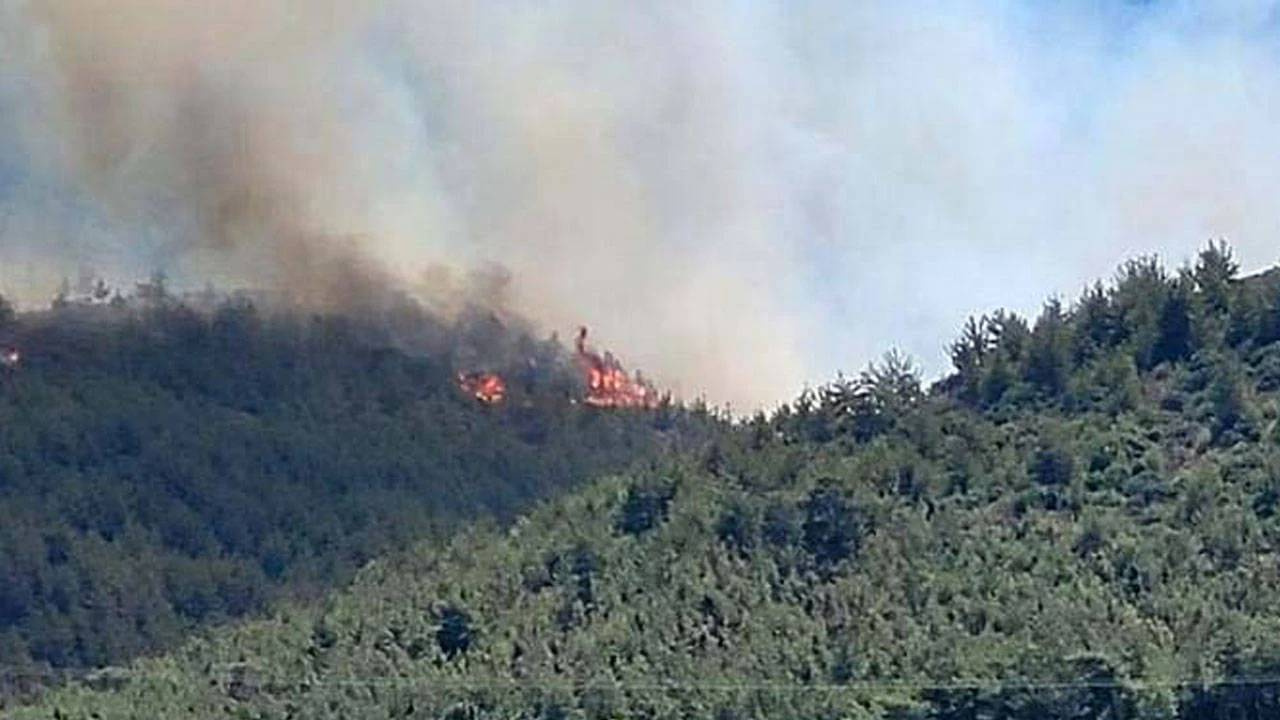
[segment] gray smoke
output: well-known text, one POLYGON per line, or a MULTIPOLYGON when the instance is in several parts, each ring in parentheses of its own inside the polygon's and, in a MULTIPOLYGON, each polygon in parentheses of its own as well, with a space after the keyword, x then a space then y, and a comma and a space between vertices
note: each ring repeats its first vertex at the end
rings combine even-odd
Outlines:
POLYGON ((1210 237, 1228 236, 1252 267, 1273 261, 1280 173, 1280 65, 1273 3, 1135 4, 1091 8, 1030 2, 778 3, 642 3, 566 0, 536 3, 289 0, 189 3, 172 0, 0 0, 0 280, 6 292, 45 298, 58 277, 87 265, 128 277, 162 266, 177 278, 277 287, 315 305, 343 305, 394 286, 440 304, 490 291, 549 330, 589 324, 595 340, 679 391, 746 409, 775 402, 841 368, 855 368, 896 343, 939 372, 943 346, 965 315, 1003 305, 1031 312, 1049 292, 1069 295, 1131 254, 1157 251, 1178 263, 1210 237), (511 281, 477 291, 467 277, 492 262, 508 269, 511 281))

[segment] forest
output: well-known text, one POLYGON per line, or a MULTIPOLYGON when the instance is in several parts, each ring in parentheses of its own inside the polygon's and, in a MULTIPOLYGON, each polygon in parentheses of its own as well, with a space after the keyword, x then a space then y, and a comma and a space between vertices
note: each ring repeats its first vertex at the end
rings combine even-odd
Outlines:
MULTIPOLYGON (((227 343, 216 315, 190 334, 134 319, 88 337, 28 318, 23 334, 67 350, 32 360, 5 399, 4 512, 22 518, 6 535, 12 576, 61 578, 104 588, 176 575, 178 582, 153 588, 145 612, 194 623, 188 583, 212 614, 256 616, 200 633, 170 651, 115 663, 144 649, 137 623, 120 632, 134 645, 77 659, 111 664, 13 708, 17 719, 112 718, 881 718, 889 720, 1276 717, 1280 705, 1280 272, 1243 277, 1228 245, 1211 242, 1189 266, 1170 271, 1156 257, 1135 258, 1070 302, 1051 298, 1034 319, 1001 310, 967 321, 949 348, 953 369, 932 384, 898 352, 767 413, 730 419, 696 408, 595 413, 558 401, 534 424, 547 436, 529 439, 520 402, 482 409, 451 393, 442 361, 395 351, 325 352, 320 348, 377 346, 335 339, 333 323, 246 331, 254 344, 227 343), (482 508, 491 519, 429 531, 393 503, 426 488, 448 488, 415 508, 482 508), (236 606, 220 590, 239 577, 249 587, 316 587, 342 576, 337 567, 359 569, 340 590, 236 606), (243 532, 224 529, 227 507, 253 507, 243 532), (11 438, 12 418, 47 413, 11 438), (219 347, 254 348, 218 366, 219 347), (129 543, 151 554, 126 556, 113 546, 129 543)), ((84 612, 79 589, 64 596, 64 613, 42 579, 4 607, 11 655, 47 661, 84 612), (60 636, 36 619, 47 614, 65 624, 60 636)))
POLYGON ((410 302, 353 317, 260 309, 245 297, 192 299, 169 294, 158 281, 132 297, 59 298, 49 310, 19 314, 0 304, 0 342, 6 357, 0 375, 0 684, 11 690, 171 648, 193 631, 266 611, 277 601, 319 597, 374 556, 452 531, 469 518, 508 519, 533 502, 672 447, 681 421, 672 407, 642 415, 587 413, 568 402, 576 381, 559 341, 533 339, 521 326, 478 311, 444 324, 410 302), (458 390, 454 375, 476 361, 503 368, 517 358, 510 407, 498 413, 458 390))

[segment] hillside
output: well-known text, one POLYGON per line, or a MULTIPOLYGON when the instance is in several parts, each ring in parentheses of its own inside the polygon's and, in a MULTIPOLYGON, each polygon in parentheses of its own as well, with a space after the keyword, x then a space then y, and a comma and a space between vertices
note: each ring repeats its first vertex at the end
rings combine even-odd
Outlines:
POLYGON ((161 294, 106 302, 60 300, 51 311, 16 314, 0 306, 0 345, 10 358, 0 369, 0 679, 0 696, 69 670, 98 667, 172 647, 196 628, 264 611, 281 598, 315 597, 347 581, 357 567, 381 553, 449 532, 471 517, 508 518, 533 502, 676 445, 688 417, 670 408, 646 414, 589 412, 570 403, 579 381, 561 344, 533 339, 521 327, 478 312, 444 324, 411 304, 347 316, 261 310, 245 299, 225 299, 200 306, 161 294), (454 374, 475 364, 513 370, 510 402, 490 408, 458 389, 454 374))
POLYGON ((273 615, 190 643, 177 652, 102 673, 15 713, 16 718, 685 717, 744 718, 1178 718, 1274 716, 1280 703, 1280 461, 1276 425, 1280 396, 1280 295, 1270 275, 1242 281, 1225 246, 1209 246, 1193 268, 1170 274, 1152 259, 1137 259, 1069 306, 1052 300, 1033 323, 1005 311, 969 322, 951 348, 956 371, 929 389, 899 355, 805 395, 777 411, 719 429, 701 447, 610 475, 566 497, 547 501, 508 528, 486 525, 368 563, 351 586, 321 604, 293 603, 273 615))

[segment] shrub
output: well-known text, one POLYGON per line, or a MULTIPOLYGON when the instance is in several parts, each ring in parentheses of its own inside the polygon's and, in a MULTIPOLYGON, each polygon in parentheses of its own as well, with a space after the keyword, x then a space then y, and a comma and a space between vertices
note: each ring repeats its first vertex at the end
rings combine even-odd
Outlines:
POLYGON ((666 520, 673 493, 670 489, 641 488, 633 487, 628 490, 615 521, 615 529, 622 534, 638 535, 654 528, 666 520))
POLYGON ((802 525, 802 544, 820 568, 827 569, 856 554, 860 546, 864 522, 862 514, 850 504, 843 494, 834 489, 824 488, 812 491, 801 507, 805 518, 802 525))
POLYGON ((469 650, 474 640, 474 634, 471 624, 470 616, 464 611, 454 606, 448 606, 441 611, 436 634, 437 644, 447 659, 451 660, 469 650))

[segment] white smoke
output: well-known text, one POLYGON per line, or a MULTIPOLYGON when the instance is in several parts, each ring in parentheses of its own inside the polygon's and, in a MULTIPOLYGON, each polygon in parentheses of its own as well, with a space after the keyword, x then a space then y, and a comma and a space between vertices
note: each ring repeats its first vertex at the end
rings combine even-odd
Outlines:
POLYGON ((36 293, 83 264, 139 275, 159 264, 194 281, 276 283, 338 301, 372 283, 432 284, 432 263, 501 263, 512 271, 511 302, 551 330, 589 324, 597 341, 677 389, 743 409, 770 404, 897 344, 940 372, 943 347, 965 315, 1002 306, 1032 313, 1046 294, 1074 292, 1132 254, 1158 251, 1176 264, 1211 237, 1229 237, 1248 267, 1272 263, 1280 179, 1280 56, 1273 3, 1147 3, 1087 8, 1031 2, 773 3, 640 3, 576 0, 524 3, 385 0, 375 3, 228 0, 194 5, 176 0, 0 0, 0 280, 8 292, 36 293))

